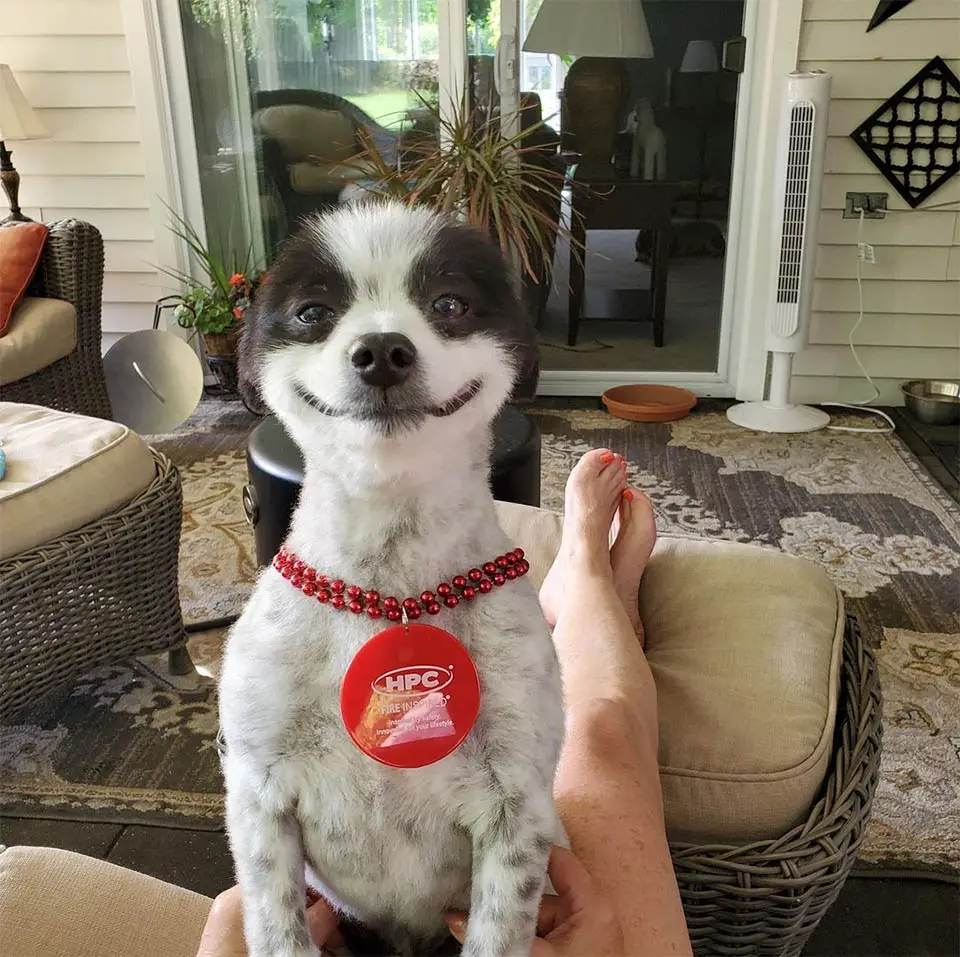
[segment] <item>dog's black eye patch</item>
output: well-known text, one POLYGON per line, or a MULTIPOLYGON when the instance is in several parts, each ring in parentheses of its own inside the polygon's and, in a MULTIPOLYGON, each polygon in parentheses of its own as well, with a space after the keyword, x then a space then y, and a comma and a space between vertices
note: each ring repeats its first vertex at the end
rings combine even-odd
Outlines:
POLYGON ((322 342, 331 332, 339 317, 349 310, 356 296, 355 284, 344 273, 336 260, 310 231, 303 231, 288 240, 270 271, 270 279, 257 303, 257 322, 261 327, 261 335, 275 345, 284 341, 303 343, 322 342))
POLYGON ((240 387, 249 406, 263 410, 258 393, 261 366, 264 356, 287 343, 313 344, 325 341, 339 319, 351 306, 356 295, 355 287, 314 231, 304 229, 287 240, 269 271, 269 280, 260 287, 252 309, 247 315, 239 353, 240 387))
POLYGON ((446 225, 438 231, 431 245, 418 259, 408 279, 408 292, 439 334, 447 338, 462 338, 480 330, 510 332, 511 326, 521 319, 507 264, 499 248, 478 230, 463 226, 446 225))

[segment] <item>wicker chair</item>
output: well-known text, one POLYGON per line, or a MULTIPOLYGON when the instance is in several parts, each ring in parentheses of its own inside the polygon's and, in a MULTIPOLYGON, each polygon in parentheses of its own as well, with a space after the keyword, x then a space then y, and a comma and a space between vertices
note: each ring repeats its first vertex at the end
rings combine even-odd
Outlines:
POLYGON ((77 347, 72 353, 31 375, 1 387, 1 400, 35 404, 106 419, 112 418, 101 356, 101 316, 104 269, 103 241, 99 231, 87 222, 69 219, 51 224, 37 275, 27 294, 68 301, 75 307, 77 316, 77 347))
POLYGON ((864 645, 856 620, 848 617, 843 648, 842 686, 838 706, 833 758, 822 792, 806 821, 778 839, 738 846, 671 843, 672 856, 695 954, 700 955, 758 955, 782 957, 798 956, 821 919, 836 899, 853 866, 866 826, 878 780, 881 748, 881 695, 874 653, 864 645))
POLYGON ((178 561, 181 521, 182 493, 178 471, 163 455, 153 452, 157 472, 152 484, 122 508, 42 546, 23 552, 0 564, 0 722, 9 720, 20 711, 92 668, 128 657, 172 650, 182 646, 185 638, 178 593, 178 561))

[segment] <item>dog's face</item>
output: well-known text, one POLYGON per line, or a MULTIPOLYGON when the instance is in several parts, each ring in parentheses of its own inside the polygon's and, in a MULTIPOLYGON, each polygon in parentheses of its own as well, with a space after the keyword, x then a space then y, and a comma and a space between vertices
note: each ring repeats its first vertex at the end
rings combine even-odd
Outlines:
POLYGON ((433 443, 490 422, 510 393, 522 364, 534 346, 500 249, 474 229, 454 224, 428 210, 366 201, 308 219, 299 233, 288 241, 261 288, 241 346, 240 375, 249 402, 256 392, 305 448, 318 442, 350 446, 405 442, 428 430, 433 443))

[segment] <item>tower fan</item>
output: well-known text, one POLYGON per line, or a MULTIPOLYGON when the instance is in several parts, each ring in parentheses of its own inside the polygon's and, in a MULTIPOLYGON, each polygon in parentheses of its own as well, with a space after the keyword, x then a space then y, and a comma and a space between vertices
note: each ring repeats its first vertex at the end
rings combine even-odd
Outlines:
POLYGON ((749 429, 766 432, 793 433, 812 431, 826 427, 830 417, 821 410, 789 402, 793 359, 807 344, 811 315, 810 311, 816 252, 816 232, 820 208, 831 77, 826 72, 793 72, 787 78, 780 122, 775 186, 774 243, 778 253, 774 301, 767 321, 766 342, 771 358, 768 400, 741 403, 730 408, 727 414, 731 422, 749 429))

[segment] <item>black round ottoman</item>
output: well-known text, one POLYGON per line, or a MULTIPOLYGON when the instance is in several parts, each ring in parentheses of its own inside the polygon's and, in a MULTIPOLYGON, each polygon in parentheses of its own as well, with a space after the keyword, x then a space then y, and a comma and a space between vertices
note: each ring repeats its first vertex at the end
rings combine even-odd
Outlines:
MULTIPOLYGON (((243 491, 244 509, 254 529, 258 566, 268 565, 287 535, 290 518, 298 500, 303 478, 303 462, 299 448, 287 434, 278 420, 271 416, 256 426, 249 438, 247 448, 248 484, 243 491)), ((540 432, 534 420, 514 406, 506 406, 495 421, 491 476, 492 491, 496 500, 540 506, 540 432)))

